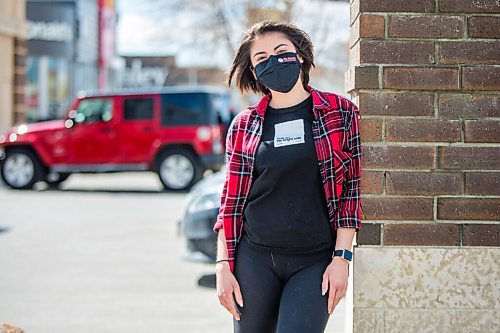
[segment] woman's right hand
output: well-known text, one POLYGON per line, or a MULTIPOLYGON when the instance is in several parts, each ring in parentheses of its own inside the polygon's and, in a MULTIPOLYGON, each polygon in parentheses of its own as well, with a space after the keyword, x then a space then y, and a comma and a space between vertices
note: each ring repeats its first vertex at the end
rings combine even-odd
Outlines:
POLYGON ((233 297, 233 293, 240 307, 243 307, 243 300, 240 288, 238 283, 234 275, 230 270, 229 263, 226 261, 224 261, 216 264, 216 283, 217 293, 219 300, 220 304, 224 306, 237 320, 240 320, 240 315, 238 311, 233 297))

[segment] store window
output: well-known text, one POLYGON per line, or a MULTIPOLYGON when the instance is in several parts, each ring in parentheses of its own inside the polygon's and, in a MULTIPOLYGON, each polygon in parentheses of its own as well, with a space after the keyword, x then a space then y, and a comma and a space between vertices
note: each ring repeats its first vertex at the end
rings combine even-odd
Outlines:
POLYGON ((63 118, 69 106, 68 78, 69 68, 69 63, 67 59, 55 57, 43 56, 36 57, 27 56, 27 79, 25 95, 26 101, 28 121, 37 121, 63 118))

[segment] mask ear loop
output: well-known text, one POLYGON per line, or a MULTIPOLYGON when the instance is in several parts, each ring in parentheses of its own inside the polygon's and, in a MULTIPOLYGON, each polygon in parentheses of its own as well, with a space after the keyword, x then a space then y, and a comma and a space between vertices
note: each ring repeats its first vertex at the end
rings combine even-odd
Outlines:
POLYGON ((297 52, 295 52, 297 60, 301 69, 303 68, 303 62, 300 61, 299 56, 300 54, 297 52))

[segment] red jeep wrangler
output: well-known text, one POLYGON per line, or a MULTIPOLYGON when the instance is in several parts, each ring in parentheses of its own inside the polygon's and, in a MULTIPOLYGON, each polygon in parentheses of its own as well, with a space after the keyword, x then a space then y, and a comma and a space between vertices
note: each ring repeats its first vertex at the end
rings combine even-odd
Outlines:
POLYGON ((188 189, 201 178, 206 169, 219 170, 224 163, 225 134, 231 118, 229 92, 223 88, 207 87, 172 87, 145 91, 122 91, 118 93, 81 93, 75 100, 65 119, 18 125, 0 137, 1 177, 6 185, 18 189, 29 189, 38 181, 45 181, 51 185, 57 185, 65 180, 73 173, 90 173, 132 171, 153 171, 157 173, 165 188, 172 191, 188 189))

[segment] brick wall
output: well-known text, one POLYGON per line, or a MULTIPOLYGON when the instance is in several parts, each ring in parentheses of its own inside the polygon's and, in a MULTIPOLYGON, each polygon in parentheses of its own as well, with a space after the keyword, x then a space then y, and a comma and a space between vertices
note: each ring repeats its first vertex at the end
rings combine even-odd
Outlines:
POLYGON ((359 104, 362 117, 364 188, 363 207, 366 221, 378 223, 369 226, 358 236, 358 244, 411 245, 476 245, 499 246, 500 214, 500 93, 500 5, 498 1, 427 0, 421 1, 371 0, 356 0, 351 3, 350 69, 347 75, 348 90, 359 104), (407 239, 406 234, 418 230, 422 237, 407 239), (424 234, 435 234, 431 239, 424 234))
MULTIPOLYGON (((424 255, 443 255, 454 252, 472 260, 483 251, 490 251, 498 258, 491 262, 490 283, 480 284, 482 290, 487 287, 496 299, 500 299, 499 287, 492 286, 491 281, 498 280, 499 265, 500 191, 500 2, 496 0, 432 0, 412 1, 390 0, 351 0, 350 70, 346 73, 346 87, 360 107, 363 148, 363 195, 364 227, 357 237, 358 262, 354 267, 354 299, 355 317, 375 325, 369 331, 395 331, 404 320, 387 312, 368 311, 376 304, 379 309, 394 308, 396 303, 404 311, 426 308, 435 308, 427 327, 424 320, 421 327, 443 332, 455 330, 466 332, 470 324, 456 319, 455 326, 437 327, 441 315, 452 322, 462 314, 451 310, 461 309, 472 315, 479 309, 488 309, 493 317, 499 315, 498 301, 480 305, 465 302, 457 305, 451 301, 436 305, 431 298, 445 291, 437 286, 452 277, 446 275, 427 282, 436 284, 435 291, 414 292, 424 301, 418 303, 390 302, 391 296, 383 293, 368 297, 363 288, 385 288, 388 276, 373 276, 371 270, 377 268, 377 258, 370 258, 373 264, 360 260, 369 257, 361 251, 377 250, 370 253, 394 258, 394 268, 407 264, 410 268, 419 263, 422 274, 431 274, 435 267, 429 258, 408 257, 410 253, 396 252, 406 248, 411 251, 428 250, 424 255), (370 274, 371 284, 366 285, 365 277, 355 272, 370 274), (378 304, 378 296, 385 300, 378 304)), ((402 286, 414 290, 416 276, 402 272, 403 282, 393 292, 402 286)), ((486 332, 492 327, 487 315, 482 327, 486 332)), ((463 298, 472 295, 480 289, 464 291, 463 298)), ((355 331, 363 332, 368 326, 355 326, 355 331)), ((451 260, 442 264, 452 267, 458 262, 451 260)), ((477 265, 462 269, 474 271, 477 265)))

